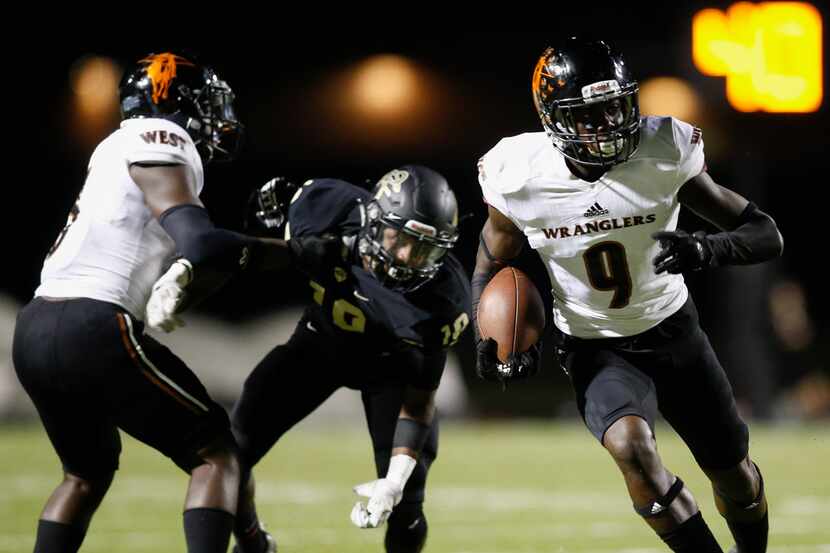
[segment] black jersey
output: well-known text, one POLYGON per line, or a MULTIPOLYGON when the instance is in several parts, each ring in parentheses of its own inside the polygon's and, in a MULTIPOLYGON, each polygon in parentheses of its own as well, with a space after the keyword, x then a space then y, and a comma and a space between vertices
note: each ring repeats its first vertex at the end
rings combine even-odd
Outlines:
POLYGON ((447 256, 437 275, 423 286, 406 294, 384 287, 363 265, 356 249, 357 235, 363 224, 365 206, 371 199, 371 193, 344 181, 333 179, 314 179, 306 182, 298 191, 289 206, 286 238, 330 233, 342 236, 347 252, 342 263, 335 262, 309 273, 313 303, 306 315, 318 331, 337 341, 346 340, 357 342, 363 352, 380 354, 414 346, 428 352, 446 349, 457 342, 470 320, 471 296, 469 281, 461 265, 451 254, 447 256))

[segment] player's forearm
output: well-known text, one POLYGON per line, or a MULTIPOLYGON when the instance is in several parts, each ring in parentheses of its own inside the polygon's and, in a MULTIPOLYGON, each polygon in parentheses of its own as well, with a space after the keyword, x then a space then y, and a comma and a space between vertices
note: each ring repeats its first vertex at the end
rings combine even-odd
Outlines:
POLYGON ((422 390, 409 386, 404 394, 404 399, 399 416, 400 418, 414 420, 426 425, 430 425, 435 415, 436 408, 435 401, 436 390, 422 390))
POLYGON ((178 253, 188 262, 188 266, 192 269, 185 298, 176 311, 182 312, 196 305, 217 291, 236 273, 246 268, 254 268, 258 270, 276 270, 287 266, 291 263, 290 251, 286 242, 282 240, 253 237, 216 227, 203 207, 190 204, 173 206, 159 216, 159 222, 175 243, 178 253))
POLYGON ((473 275, 471 280, 474 281, 477 279, 486 278, 487 281, 501 269, 507 265, 506 261, 499 260, 492 255, 484 244, 483 238, 481 238, 479 243, 473 275))
POLYGON ((499 270, 508 265, 510 261, 519 255, 523 243, 513 234, 498 232, 488 220, 481 232, 475 267, 471 280, 473 329, 477 338, 478 336, 477 313, 481 295, 491 279, 499 270))
POLYGON ((286 268, 290 266, 292 262, 292 256, 288 241, 280 239, 270 238, 257 238, 257 243, 254 249, 253 269, 267 271, 278 271, 286 268))
POLYGON ((215 227, 204 207, 188 204, 180 204, 165 211, 159 217, 159 222, 175 243, 177 251, 192 264, 197 278, 200 268, 208 266, 211 270, 234 272, 247 262, 248 249, 256 240, 232 231, 215 227))
POLYGON ((473 328, 476 339, 480 336, 477 321, 478 306, 484 289, 492 278, 505 264, 488 259, 482 252, 482 246, 480 245, 475 268, 471 280, 471 300, 473 328))
POLYGON ((734 265, 743 265, 759 263, 775 258, 783 253, 783 239, 772 217, 759 210, 755 204, 749 203, 741 215, 736 228, 730 231, 707 235, 705 238, 712 252, 711 266, 734 265))
POLYGON ((189 277, 187 285, 187 293, 177 308, 177 312, 182 312, 197 304, 223 286, 240 268, 244 267, 250 256, 250 249, 255 240, 244 235, 216 227, 211 220, 206 210, 201 205, 187 204, 178 204, 162 212, 158 218, 160 224, 174 242, 179 255, 187 261, 189 277))
POLYGON ((404 400, 399 415, 393 439, 391 456, 403 454, 417 459, 428 437, 436 411, 434 390, 422 390, 409 386, 404 394, 404 400))

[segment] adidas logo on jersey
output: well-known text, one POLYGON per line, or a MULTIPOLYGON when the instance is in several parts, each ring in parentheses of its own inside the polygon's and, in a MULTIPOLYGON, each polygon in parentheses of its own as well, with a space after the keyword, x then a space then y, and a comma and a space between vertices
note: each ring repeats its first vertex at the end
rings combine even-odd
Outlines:
POLYGON ((589 217, 593 217, 610 214, 608 210, 603 208, 597 201, 591 206, 587 210, 582 216, 589 217))

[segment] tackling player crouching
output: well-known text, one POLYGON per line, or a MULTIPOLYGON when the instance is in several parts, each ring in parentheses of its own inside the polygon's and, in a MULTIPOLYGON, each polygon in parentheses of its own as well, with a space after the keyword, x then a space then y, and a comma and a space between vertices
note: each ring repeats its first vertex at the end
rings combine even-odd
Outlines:
POLYGON ((354 491, 368 500, 354 504, 350 518, 357 527, 370 528, 386 525, 385 548, 390 553, 420 552, 427 536, 427 522, 423 509, 427 474, 438 450, 438 421, 435 409, 435 394, 445 365, 447 350, 458 341, 469 322, 470 290, 465 273, 450 251, 457 239, 458 210, 456 200, 444 177, 427 167, 408 164, 385 174, 371 193, 339 179, 311 179, 299 187, 283 179, 271 180, 254 194, 256 217, 270 236, 279 235, 291 249, 291 264, 308 276, 312 300, 288 342, 274 347, 251 372, 232 414, 232 427, 240 448, 243 476, 235 532, 238 553, 259 553, 275 546, 272 537, 262 529, 256 512, 253 467, 291 427, 311 413, 341 386, 360 391, 371 438, 378 479, 354 487, 354 491))

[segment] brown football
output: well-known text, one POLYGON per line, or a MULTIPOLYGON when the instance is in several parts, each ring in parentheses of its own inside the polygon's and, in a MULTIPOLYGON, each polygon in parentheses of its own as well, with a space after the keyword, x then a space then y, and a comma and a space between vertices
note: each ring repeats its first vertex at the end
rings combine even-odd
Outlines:
POLYGON ((478 307, 477 321, 480 334, 483 339, 492 338, 498 343, 498 358, 503 362, 507 361, 511 353, 520 353, 525 351, 538 341, 545 329, 545 310, 542 298, 532 281, 520 270, 508 266, 498 272, 489 282, 482 293, 478 307))

